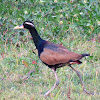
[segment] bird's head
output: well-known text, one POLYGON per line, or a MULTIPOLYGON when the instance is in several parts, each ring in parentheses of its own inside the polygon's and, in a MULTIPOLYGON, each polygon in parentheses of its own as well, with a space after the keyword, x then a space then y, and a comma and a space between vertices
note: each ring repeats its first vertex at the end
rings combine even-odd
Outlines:
POLYGON ((14 29, 25 29, 23 28, 27 29, 30 29, 35 27, 33 23, 30 21, 26 21, 21 25, 17 25, 19 26, 14 27, 14 29))

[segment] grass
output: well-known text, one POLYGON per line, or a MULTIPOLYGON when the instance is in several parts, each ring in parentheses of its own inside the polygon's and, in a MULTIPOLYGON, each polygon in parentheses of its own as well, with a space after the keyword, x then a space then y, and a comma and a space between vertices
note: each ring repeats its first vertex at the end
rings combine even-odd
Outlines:
POLYGON ((46 0, 12 0, 0 0, 0 39, 1 37, 0 44, 0 100, 52 100, 68 100, 68 93, 72 100, 100 100, 100 1, 98 0, 70 0, 64 1, 66 0, 50 0, 52 1, 46 0), (95 95, 91 96, 85 95, 87 94, 82 93, 82 88, 79 80, 76 74, 67 66, 64 67, 57 70, 58 76, 60 81, 60 85, 46 98, 43 96, 46 91, 51 88, 55 81, 52 71, 39 60, 36 49, 29 33, 27 30, 13 30, 14 26, 22 24, 25 20, 29 20, 33 21, 41 37, 52 42, 58 43, 62 43, 68 49, 77 53, 90 53, 92 56, 82 59, 83 63, 80 65, 74 65, 74 67, 78 69, 81 73, 87 90, 94 92, 95 95), (38 64, 31 64, 35 60, 38 64), (31 73, 30 75, 29 77, 29 73, 31 73))

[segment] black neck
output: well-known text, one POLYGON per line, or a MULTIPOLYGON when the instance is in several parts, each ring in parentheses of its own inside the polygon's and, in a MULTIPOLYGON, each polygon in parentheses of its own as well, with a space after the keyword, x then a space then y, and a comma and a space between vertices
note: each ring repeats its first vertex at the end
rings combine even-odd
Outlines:
POLYGON ((29 30, 31 34, 35 45, 38 50, 39 44, 42 40, 37 31, 35 28, 31 28, 33 29, 29 29, 29 30))

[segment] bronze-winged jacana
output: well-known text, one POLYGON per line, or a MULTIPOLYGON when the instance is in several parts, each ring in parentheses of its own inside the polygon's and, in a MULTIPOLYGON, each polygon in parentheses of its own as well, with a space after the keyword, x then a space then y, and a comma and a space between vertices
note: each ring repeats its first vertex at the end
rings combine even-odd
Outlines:
POLYGON ((49 95, 52 90, 58 86, 59 82, 56 71, 56 69, 64 66, 67 65, 75 71, 81 82, 82 87, 84 92, 88 94, 92 94, 90 92, 86 91, 82 78, 80 72, 76 70, 76 69, 71 66, 73 64, 79 64, 83 63, 79 60, 86 56, 88 56, 91 54, 80 54, 72 52, 66 49, 66 48, 59 44, 52 43, 48 41, 46 41, 42 39, 41 38, 38 33, 34 25, 31 21, 26 21, 21 25, 17 26, 13 29, 24 29, 22 28, 28 29, 31 34, 35 45, 38 51, 38 55, 42 62, 50 68, 51 68, 53 72, 56 79, 56 81, 54 85, 49 91, 45 93, 45 96, 49 95))

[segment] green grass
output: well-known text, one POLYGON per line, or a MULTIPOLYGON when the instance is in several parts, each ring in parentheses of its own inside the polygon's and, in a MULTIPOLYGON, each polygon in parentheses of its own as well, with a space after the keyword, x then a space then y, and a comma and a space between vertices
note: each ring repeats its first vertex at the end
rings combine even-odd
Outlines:
POLYGON ((73 100, 100 100, 100 1, 98 0, 60 0, 0 0, 0 57, 0 100, 57 100, 69 100, 67 95, 70 88, 70 98, 73 100), (77 53, 90 53, 92 56, 82 59, 83 63, 80 65, 74 65, 74 67, 80 71, 85 84, 87 90, 94 92, 94 96, 89 96, 83 93, 81 85, 79 80, 76 74, 68 66, 62 67, 64 68, 57 69, 58 76, 60 81, 60 85, 46 98, 43 96, 45 92, 51 88, 55 81, 52 71, 39 60, 36 49, 33 42, 30 38, 31 36, 27 30, 13 30, 14 26, 22 24, 25 20, 29 20, 33 21, 35 25, 37 30, 42 38, 49 41, 57 43, 61 43, 68 49, 77 53), (22 61, 26 61, 28 67, 25 66, 22 61), (35 60, 38 64, 31 64, 35 60), (29 77, 29 72, 33 71, 32 72, 29 77))

